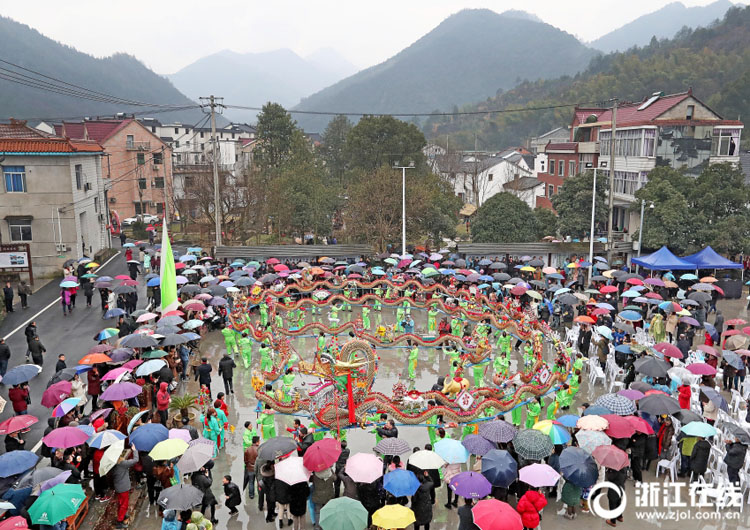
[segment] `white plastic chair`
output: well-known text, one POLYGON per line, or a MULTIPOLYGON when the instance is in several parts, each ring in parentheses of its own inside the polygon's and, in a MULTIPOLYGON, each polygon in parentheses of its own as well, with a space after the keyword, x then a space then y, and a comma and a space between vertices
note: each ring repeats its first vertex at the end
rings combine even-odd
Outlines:
POLYGON ((680 454, 677 450, 674 455, 671 459, 662 459, 658 461, 655 474, 657 479, 659 475, 661 469, 671 478, 671 482, 675 482, 677 477, 678 467, 680 459, 680 454))

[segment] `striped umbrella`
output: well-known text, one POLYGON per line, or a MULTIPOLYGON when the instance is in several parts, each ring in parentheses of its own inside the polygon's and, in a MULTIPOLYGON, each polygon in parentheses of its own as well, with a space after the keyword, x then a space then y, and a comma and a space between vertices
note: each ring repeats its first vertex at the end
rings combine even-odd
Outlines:
POLYGON ((625 416, 634 414, 636 411, 635 403, 627 397, 612 393, 601 395, 594 403, 594 405, 601 406, 611 410, 613 414, 620 416, 625 416))
POLYGON ((513 440, 517 433, 517 429, 510 423, 500 420, 481 423, 478 432, 480 436, 492 442, 499 443, 506 443, 513 440))
POLYGON ((392 456, 404 454, 410 451, 411 449, 408 443, 402 439, 398 438, 384 438, 372 449, 379 454, 392 456))
POLYGON ((554 448, 554 444, 549 436, 540 431, 531 429, 519 432, 513 441, 514 447, 519 455, 528 460, 540 460, 552 454, 554 448))

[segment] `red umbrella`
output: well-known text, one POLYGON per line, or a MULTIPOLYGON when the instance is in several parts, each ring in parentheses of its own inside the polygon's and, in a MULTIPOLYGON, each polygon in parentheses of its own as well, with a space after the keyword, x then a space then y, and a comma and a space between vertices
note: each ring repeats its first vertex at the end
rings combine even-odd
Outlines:
POLYGON ((609 427, 603 432, 612 438, 629 438, 635 433, 635 429, 628 420, 623 417, 611 414, 601 416, 609 422, 609 427))
POLYGON ((102 353, 91 353, 86 355, 80 360, 78 364, 83 365, 95 365, 95 364, 111 362, 112 359, 107 355, 102 353))
POLYGON ((671 344, 664 342, 660 342, 655 345, 654 348, 657 351, 668 357, 671 357, 679 359, 683 358, 682 352, 675 346, 671 344))
POLYGON ((0 424, 0 433, 5 435, 24 430, 38 422, 38 418, 31 415, 25 414, 11 417, 1 423, 0 424))
POLYGON ((280 262, 278 259, 274 258, 270 258, 266 260, 266 262, 268 265, 272 265, 279 264, 280 262))
POLYGON ((625 283, 632 285, 643 285, 644 283, 643 281, 638 278, 629 278, 625 283))
POLYGON ((175 264, 175 268, 176 270, 180 270, 186 268, 186 267, 185 263, 181 262, 176 262, 175 264))
POLYGON ((315 442, 305 451, 303 458, 303 463, 306 468, 311 471, 322 471, 331 467, 336 463, 342 451, 340 442, 332 438, 325 438, 315 442))
POLYGON ((610 285, 607 285, 603 286, 599 289, 600 293, 605 294, 613 293, 618 291, 618 287, 616 286, 610 285))
POLYGON ((127 280, 131 279, 130 276, 122 274, 121 275, 117 275, 114 279, 121 280, 127 280))
POLYGON ((663 298, 662 296, 657 293, 651 292, 647 293, 645 295, 646 298, 662 300, 663 298))
POLYGON ((734 318, 725 322, 726 325, 737 326, 741 326, 747 324, 747 321, 743 319, 739 318, 734 318))
POLYGON ((617 447, 612 445, 603 445, 595 448, 592 455, 597 462, 604 467, 616 470, 620 470, 629 465, 629 459, 626 453, 617 447))
POLYGON ((715 357, 719 357, 720 355, 716 350, 715 348, 709 345, 705 344, 697 345, 697 349, 715 357))
POLYGON ((714 367, 708 364, 704 363, 694 363, 687 366, 688 371, 696 375, 714 375, 718 372, 714 367))
POLYGON ((720 294, 723 296, 725 296, 725 294, 722 288, 718 287, 719 286, 714 285, 714 290, 715 290, 720 294))
POLYGON ((645 392, 645 396, 647 396, 655 394, 668 395, 667 393, 661 390, 655 389, 650 389, 645 392))
POLYGON ((645 434, 650 435, 655 433, 651 425, 644 419, 640 417, 636 416, 626 416, 625 418, 633 427, 636 431, 645 434))
POLYGON ((48 408, 52 408, 58 405, 65 399, 71 395, 72 391, 72 384, 68 381, 59 381, 46 389, 43 394, 41 400, 42 405, 48 408))
POLYGON ((511 294, 515 296, 520 296, 524 294, 525 294, 528 289, 526 287, 519 285, 515 285, 510 291, 511 294))
POLYGON ((0 522, 0 530, 16 530, 27 529, 29 528, 26 520, 21 516, 13 516, 0 522))
POLYGON ((280 264, 280 263, 273 266, 274 271, 279 272, 283 271, 287 271, 290 269, 284 264, 280 264))
POLYGON ((131 279, 126 279, 128 280, 123 280, 121 281, 121 285, 136 287, 139 285, 138 281, 131 279))
POLYGON ((605 315, 609 313, 609 310, 602 308, 597 308, 592 311, 592 315, 596 316, 605 315))
POLYGON ((172 310, 174 311, 169 311, 165 313, 162 314, 162 317, 169 316, 184 316, 185 314, 184 312, 177 310, 172 310))
POLYGON ((91 348, 88 352, 89 354, 94 353, 106 353, 114 349, 114 347, 108 344, 98 344, 91 348))
POLYGON ((726 337, 737 335, 741 333, 741 331, 737 329, 731 329, 726 331, 722 334, 726 337))
POLYGON ((507 503, 494 499, 479 500, 472 509, 473 523, 482 530, 494 530, 498 529, 509 530, 522 530, 523 526, 520 514, 511 506, 507 503))

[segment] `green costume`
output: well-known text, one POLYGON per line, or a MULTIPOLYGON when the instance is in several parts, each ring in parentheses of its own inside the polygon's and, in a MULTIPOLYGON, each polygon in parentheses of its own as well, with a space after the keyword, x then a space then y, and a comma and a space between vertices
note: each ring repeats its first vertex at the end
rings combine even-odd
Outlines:
POLYGON ((511 345, 512 337, 509 335, 503 335, 501 332, 498 336, 496 343, 496 347, 504 354, 509 354, 511 350, 511 345))
POLYGON ((322 336, 322 335, 318 337, 317 342, 317 348, 318 352, 320 352, 324 350, 326 345, 326 340, 325 336, 322 336))
POLYGON ((370 313, 370 309, 366 306, 365 305, 362 309, 362 324, 364 329, 369 330, 371 325, 370 323, 370 319, 369 315, 370 313))
POLYGON ((277 328, 283 328, 283 318, 281 314, 277 312, 274 319, 274 323, 277 328))
POLYGON ((400 333, 404 333, 404 330, 402 322, 405 315, 405 309, 402 307, 398 307, 396 313, 396 318, 397 328, 400 333))
POLYGON ((522 406, 517 406, 511 410, 511 419, 513 426, 520 427, 522 423, 522 406))
MULTIPOLYGON (((373 309, 376 311, 381 311, 382 305, 379 299, 376 299, 373 305, 373 309)), ((381 287, 377 287, 376 289, 375 287, 374 293, 377 297, 382 298, 383 294, 383 290, 381 287)))
POLYGON ((573 364, 573 367, 574 371, 578 370, 578 371, 582 370, 583 366, 583 358, 576 358, 576 359, 573 364))
POLYGON ((261 327, 265 327, 268 322, 268 305, 264 302, 262 302, 259 306, 259 307, 261 322, 260 321, 261 327))
POLYGON ((656 314, 652 319, 650 325, 649 331, 652 336, 657 343, 665 341, 666 335, 666 331, 665 322, 661 314, 656 314))
POLYGON ((416 369, 418 358, 418 348, 415 344, 409 352, 409 358, 408 356, 409 364, 409 373, 408 378, 413 381, 416 379, 416 369))
POLYGON ((484 386, 484 373, 485 369, 489 363, 489 361, 484 361, 479 364, 475 364, 473 367, 473 373, 474 383, 475 387, 479 388, 484 386))
POLYGON ((305 326, 305 313, 301 308, 298 310, 297 317, 297 328, 299 329, 305 326))
POLYGON ((456 337, 460 337, 461 335, 461 322, 459 319, 453 318, 451 321, 451 334, 456 337))
POLYGON ((246 428, 243 434, 243 452, 252 445, 252 441, 253 437, 258 436, 257 432, 254 428, 252 429, 248 429, 246 428))
MULTIPOLYGON (((433 447, 437 440, 437 427, 428 427, 428 436, 433 447)), ((427 421, 428 424, 433 425, 437 425, 438 421, 437 415, 432 415, 427 421)))
POLYGON ((292 396, 292 391, 295 378, 294 373, 287 373, 282 377, 283 391, 282 402, 287 403, 291 402, 292 396))
POLYGON ((543 401, 541 404, 535 400, 532 400, 527 406, 527 414, 525 427, 530 430, 536 423, 541 412, 543 401))
POLYGON ((226 327, 221 330, 221 332, 224 338, 227 354, 233 356, 237 348, 237 343, 236 341, 237 337, 237 333, 231 328, 226 327))
POLYGON ((344 311, 350 311, 352 310, 351 306, 348 301, 350 299, 351 295, 351 290, 347 287, 348 288, 344 288, 343 293, 344 298, 347 299, 343 302, 342 309, 344 311))
POLYGON ((380 420, 380 416, 376 414, 375 415, 367 416, 366 421, 374 424, 373 428, 370 432, 375 434, 376 440, 376 444, 382 440, 382 436, 379 435, 377 430, 378 426, 377 424, 380 420))
POLYGON ((269 372, 273 369, 272 361, 270 356, 271 352, 271 348, 264 344, 260 346, 259 352, 261 357, 261 361, 260 366, 261 371, 269 372))
POLYGON ((242 336, 238 341, 240 350, 245 368, 251 367, 252 355, 252 343, 251 339, 247 336, 242 336))
POLYGON ((329 320, 331 320, 331 328, 334 329, 339 326, 338 325, 338 313, 341 308, 339 306, 333 305, 332 305, 330 309, 329 316, 329 320))
POLYGON ((203 437, 214 442, 214 457, 216 457, 218 453, 218 439, 220 434, 221 428, 216 416, 211 416, 208 422, 202 414, 200 417, 200 422, 204 427, 202 433, 203 437))
POLYGON ((228 420, 224 411, 220 408, 216 408, 216 415, 217 421, 219 425, 219 436, 218 445, 219 449, 223 448, 226 444, 225 433, 225 427, 228 423, 228 420))
POLYGON ((260 414, 258 422, 262 427, 261 428, 264 441, 265 440, 276 437, 276 431, 275 427, 274 414, 266 412, 260 414))
POLYGON ((322 440, 325 436, 326 432, 321 430, 320 426, 313 421, 308 427, 309 431, 313 433, 313 437, 314 441, 318 441, 322 440))
POLYGON ((493 363, 495 373, 500 374, 505 377, 508 373, 510 364, 510 354, 499 353, 499 354, 495 356, 493 363))
POLYGON ((580 384, 580 377, 574 374, 573 374, 569 382, 570 390, 571 390, 570 397, 571 402, 579 390, 580 384))
POLYGON ((437 331, 437 327, 436 318, 438 314, 438 310, 431 308, 428 312, 428 331, 430 335, 434 335, 437 331))
POLYGON ((562 405, 563 394, 568 392, 561 387, 556 393, 555 398, 550 404, 547 408, 547 419, 553 420, 557 411, 562 405))
POLYGON ((533 366, 534 360, 534 354, 532 345, 528 342, 524 347, 524 353, 523 355, 525 368, 527 369, 533 366))

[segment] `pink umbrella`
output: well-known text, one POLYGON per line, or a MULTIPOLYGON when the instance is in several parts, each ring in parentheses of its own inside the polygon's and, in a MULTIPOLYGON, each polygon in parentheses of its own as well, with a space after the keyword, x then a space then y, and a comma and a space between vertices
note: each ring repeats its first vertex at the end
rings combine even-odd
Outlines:
POLYGON ((644 419, 640 417, 636 416, 626 416, 625 418, 633 427, 636 431, 645 434, 650 435, 655 433, 651 425, 644 419))
POLYGON ((709 345, 705 344, 697 345, 697 349, 715 357, 719 357, 720 356, 717 352, 715 348, 709 345))
POLYGON ((101 378, 101 381, 107 381, 111 380, 113 381, 117 380, 120 376, 130 372, 130 369, 124 366, 122 367, 116 368, 109 371, 101 378))
POLYGON ((149 312, 148 312, 139 316, 136 320, 137 323, 140 323, 148 321, 157 318, 158 316, 157 314, 149 312))
POLYGON ((665 342, 661 342, 656 344, 653 348, 657 351, 668 357, 682 359, 683 355, 681 351, 675 346, 671 344, 665 342))
POLYGON ((354 482, 371 483, 383 475, 383 462, 378 457, 371 453, 357 453, 348 458, 345 468, 346 474, 350 476, 354 482))
POLYGON ((275 272, 287 271, 289 270, 288 266, 287 266, 284 264, 275 264, 273 268, 275 272))
POLYGON ((315 442, 307 449, 304 455, 304 466, 311 471, 322 471, 331 467, 336 462, 342 452, 341 445, 338 441, 332 438, 325 438, 315 442))
POLYGON ((664 281, 658 278, 648 278, 644 280, 644 283, 650 285, 663 287, 665 286, 664 281))
POLYGON ((290 485, 308 481, 312 472, 303 465, 303 458, 296 456, 292 456, 278 462, 275 466, 275 478, 290 485))
POLYGON ((558 481, 560 477, 559 473, 555 471, 552 467, 546 464, 535 463, 524 467, 519 472, 519 480, 520 480, 534 487, 550 487, 555 485, 558 481))
POLYGON ((143 361, 139 359, 132 359, 124 364, 122 367, 123 369, 134 370, 141 364, 143 363, 143 361))
POLYGON ((718 372, 714 367, 708 364, 704 363, 694 363, 687 366, 687 370, 696 375, 714 375, 718 372))
POLYGON ((623 417, 612 414, 602 415, 602 417, 608 421, 609 427, 603 432, 612 438, 630 438, 635 432, 635 428, 623 417))
POLYGON ((132 398, 138 396, 143 390, 140 386, 134 383, 126 382, 111 384, 100 396, 103 401, 120 401, 132 398))
POLYGON ((638 390, 632 389, 623 389, 625 390, 618 391, 617 394, 625 397, 631 400, 635 401, 642 398, 646 395, 638 390))
POLYGON ((174 428, 169 430, 169 439, 181 439, 189 443, 192 439, 189 432, 185 429, 179 428, 174 428))
POLYGON ((593 450, 592 455, 597 462, 604 467, 616 470, 620 470, 629 465, 629 460, 627 455, 624 451, 613 445, 602 445, 593 450))
POLYGON ((603 286, 599 289, 600 293, 604 294, 613 293, 618 291, 618 287, 611 285, 606 285, 604 286, 603 286))
POLYGON ((105 417, 114 409, 112 408, 102 408, 104 409, 99 409, 91 414, 90 419, 92 422, 96 419, 100 417, 105 417))
POLYGON ((605 315, 609 313, 609 310, 602 308, 597 308, 592 311, 592 315, 594 316, 598 316, 605 315))
POLYGON ((56 406, 72 394, 72 384, 68 381, 59 381, 46 389, 42 395, 41 404, 48 408, 52 408, 56 406))
POLYGON ((741 356, 748 357, 750 357, 750 350, 746 349, 737 349, 739 350, 735 350, 735 353, 741 356))
POLYGON ((128 280, 123 280, 121 281, 121 285, 123 285, 135 287, 139 285, 138 281, 130 279, 126 279, 128 280))
POLYGON ((731 329, 726 331, 722 334, 726 337, 737 335, 741 333, 741 331, 737 329, 731 329))
POLYGON ((27 429, 32 425, 38 422, 38 418, 29 414, 25 414, 11 417, 1 423, 0 424, 0 434, 5 435, 27 429))
POLYGON ((54 448, 61 448, 65 449, 78 446, 83 444, 88 440, 89 435, 83 431, 75 427, 62 427, 53 430, 42 439, 43 443, 49 447, 54 448))
POLYGON ((645 294, 645 297, 648 298, 652 299, 661 300, 663 299, 663 297, 657 293, 651 292, 645 294))
POLYGON ((510 291, 511 294, 515 296, 520 296, 526 293, 528 289, 520 285, 515 285, 510 291))

